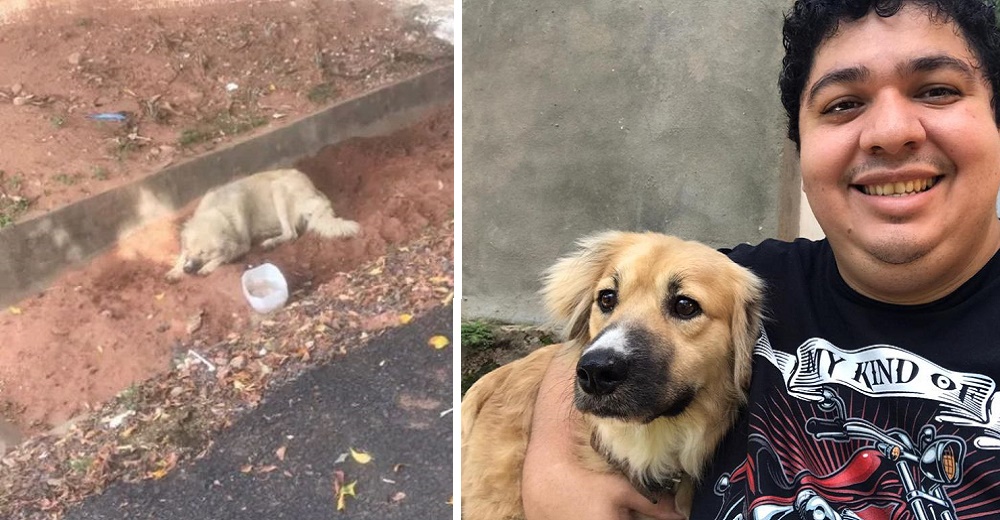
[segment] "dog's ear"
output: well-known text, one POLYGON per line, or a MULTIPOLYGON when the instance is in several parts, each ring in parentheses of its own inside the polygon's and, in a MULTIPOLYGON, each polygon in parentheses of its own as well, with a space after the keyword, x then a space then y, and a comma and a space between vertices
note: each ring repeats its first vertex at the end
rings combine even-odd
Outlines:
POLYGON ((737 388, 748 391, 750 385, 753 350, 761 331, 764 284, 760 279, 748 270, 740 266, 735 266, 741 271, 739 279, 742 283, 737 284, 736 301, 732 319, 732 328, 734 351, 734 381, 737 388))
POLYGON ((589 319, 594 297, 593 292, 595 286, 604 272, 613 255, 633 234, 615 231, 609 231, 585 237, 577 242, 578 250, 559 260, 544 274, 541 294, 551 320, 561 329, 566 340, 571 341, 576 340, 589 341, 589 319))

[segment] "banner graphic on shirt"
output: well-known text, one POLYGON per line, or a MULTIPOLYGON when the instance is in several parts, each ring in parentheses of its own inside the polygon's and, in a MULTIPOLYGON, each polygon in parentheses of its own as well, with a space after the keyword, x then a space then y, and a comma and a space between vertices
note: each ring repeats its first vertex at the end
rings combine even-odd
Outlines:
POLYGON ((835 384, 845 386, 871 397, 900 397, 926 399, 942 404, 934 420, 961 425, 984 428, 983 434, 974 441, 978 448, 1000 449, 1000 398, 996 398, 996 383, 990 378, 977 374, 948 370, 923 358, 891 345, 876 345, 852 351, 842 350, 824 339, 813 338, 806 341, 797 348, 795 354, 773 350, 765 332, 757 341, 754 354, 766 359, 780 370, 790 396, 809 401, 819 401, 821 388, 825 385, 835 384))

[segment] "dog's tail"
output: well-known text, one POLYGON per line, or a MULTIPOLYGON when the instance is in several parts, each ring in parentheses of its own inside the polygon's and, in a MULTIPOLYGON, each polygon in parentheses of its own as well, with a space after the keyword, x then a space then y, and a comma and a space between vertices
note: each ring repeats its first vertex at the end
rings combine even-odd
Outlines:
POLYGON ((325 238, 348 237, 356 235, 360 230, 360 226, 357 222, 336 217, 329 206, 323 210, 317 212, 310 216, 307 225, 307 230, 314 232, 325 238))

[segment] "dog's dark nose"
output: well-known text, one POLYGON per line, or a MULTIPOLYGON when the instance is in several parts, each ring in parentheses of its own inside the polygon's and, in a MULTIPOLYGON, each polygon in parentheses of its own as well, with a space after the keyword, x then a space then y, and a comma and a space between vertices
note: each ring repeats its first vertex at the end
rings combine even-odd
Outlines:
POLYGON ((598 396, 610 394, 628 377, 628 363, 621 354, 608 349, 600 349, 585 354, 577 364, 577 380, 582 390, 588 394, 598 396))
POLYGON ((188 274, 193 274, 197 272, 201 268, 202 264, 198 261, 193 259, 189 259, 185 263, 183 267, 183 271, 188 274))

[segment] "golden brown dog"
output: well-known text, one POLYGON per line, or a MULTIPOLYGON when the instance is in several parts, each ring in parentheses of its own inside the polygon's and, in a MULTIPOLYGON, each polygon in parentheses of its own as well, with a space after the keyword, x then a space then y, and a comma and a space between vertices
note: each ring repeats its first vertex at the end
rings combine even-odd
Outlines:
POLYGON ((760 331, 761 282, 752 274, 707 245, 660 234, 609 232, 581 240, 579 252, 558 261, 547 273, 542 294, 548 310, 564 328, 566 343, 546 347, 483 376, 466 394, 462 403, 462 512, 465 520, 524 518, 520 491, 522 466, 540 381, 550 362, 567 360, 576 363, 575 406, 583 413, 576 426, 580 457, 593 469, 622 472, 651 501, 663 493, 675 492, 678 510, 689 515, 694 484, 746 398, 753 346, 760 331))

